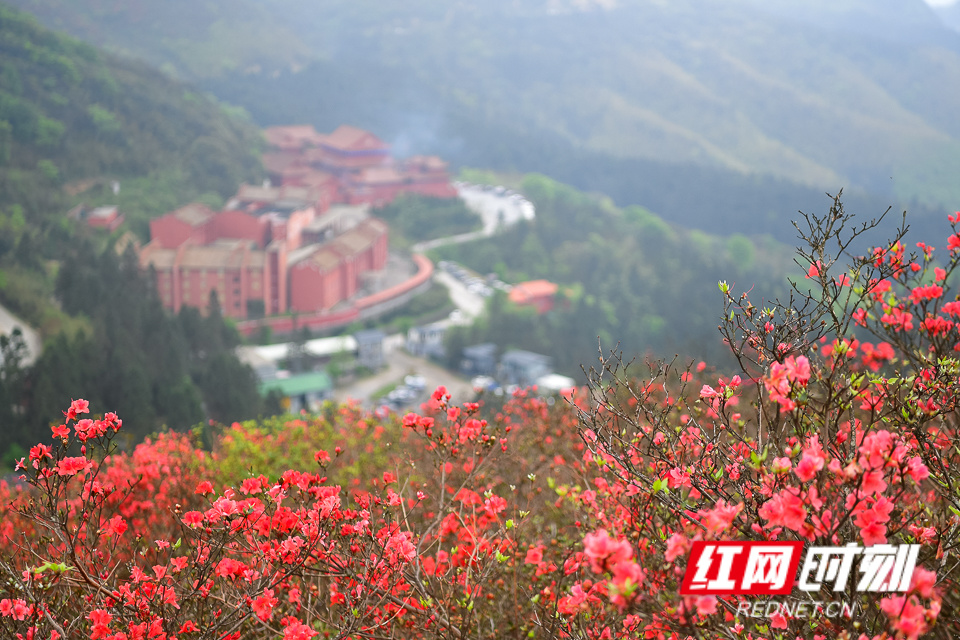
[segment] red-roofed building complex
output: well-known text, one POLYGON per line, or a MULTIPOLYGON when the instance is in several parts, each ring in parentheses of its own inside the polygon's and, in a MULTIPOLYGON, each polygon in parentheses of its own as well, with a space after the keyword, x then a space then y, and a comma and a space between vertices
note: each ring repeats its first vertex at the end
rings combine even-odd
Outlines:
POLYGON ((513 286, 508 295, 509 300, 520 306, 534 306, 539 314, 552 310, 558 289, 558 285, 546 280, 536 280, 517 284, 513 286))
POLYGON ((268 128, 264 133, 270 150, 262 159, 270 180, 262 186, 243 184, 222 211, 216 212, 201 204, 190 204, 151 221, 151 242, 140 250, 141 263, 156 270, 158 289, 164 305, 175 312, 186 304, 206 311, 211 291, 216 291, 224 315, 239 319, 288 313, 323 313, 360 292, 363 274, 383 269, 387 259, 387 225, 367 214, 369 206, 389 203, 400 193, 413 192, 436 197, 457 197, 456 189, 450 183, 446 163, 437 157, 417 156, 399 162, 390 156, 390 147, 370 132, 343 125, 330 134, 320 134, 311 126, 284 126, 268 128))
POLYGON ((285 126, 268 128, 264 133, 271 150, 263 158, 264 165, 271 180, 278 185, 310 187, 322 191, 329 202, 381 205, 389 203, 400 193, 411 192, 436 197, 448 198, 457 196, 456 189, 451 185, 446 163, 439 158, 430 156, 417 156, 404 160, 396 160, 390 154, 390 146, 371 133, 354 127, 343 125, 330 134, 319 134, 310 126, 285 126))
POLYGON ((310 227, 329 216, 317 216, 313 206, 286 212, 271 211, 254 214, 234 209, 215 212, 202 205, 192 204, 151 221, 151 242, 140 250, 141 265, 156 270, 158 291, 165 306, 176 313, 185 304, 207 310, 211 291, 215 290, 224 316, 240 319, 263 315, 275 315, 287 312, 312 313, 327 310, 358 292, 362 274, 384 268, 387 257, 387 225, 376 218, 367 217, 353 220, 353 226, 328 240, 308 243, 310 227))

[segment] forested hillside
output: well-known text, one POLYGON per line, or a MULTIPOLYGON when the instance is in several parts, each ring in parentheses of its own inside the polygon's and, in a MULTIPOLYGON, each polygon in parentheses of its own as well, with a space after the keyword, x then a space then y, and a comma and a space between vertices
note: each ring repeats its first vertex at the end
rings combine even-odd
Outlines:
POLYGON ((165 182, 182 197, 209 193, 230 195, 240 180, 258 178, 260 169, 257 154, 260 133, 251 124, 229 114, 216 102, 140 63, 105 54, 89 46, 43 29, 30 17, 0 6, 0 207, 20 206, 28 224, 40 229, 62 214, 67 202, 60 187, 65 184, 93 178, 125 179, 152 176, 165 182))
POLYGON ((260 407, 252 375, 237 362, 230 349, 235 339, 219 317, 202 321, 187 314, 171 319, 162 309, 149 275, 139 272, 134 256, 119 257, 104 233, 95 233, 81 222, 68 220, 66 212, 74 204, 119 204, 131 228, 145 236, 147 218, 199 197, 213 202, 233 193, 240 181, 260 178, 259 131, 249 122, 204 95, 140 63, 106 54, 78 41, 46 30, 25 14, 0 6, 0 303, 40 330, 47 346, 32 368, 22 368, 16 339, 7 343, 0 367, 0 457, 12 446, 28 443, 60 416, 54 410, 82 390, 112 406, 128 408, 133 435, 141 436, 165 425, 182 429, 208 417, 225 420, 256 415, 260 407), (231 380, 229 388, 219 389, 215 380, 231 380), (115 180, 121 188, 117 197, 110 187, 115 180), (224 394, 236 392, 239 398, 222 399, 224 394))
POLYGON ((770 300, 786 292, 786 276, 797 271, 789 248, 767 236, 713 235, 680 229, 640 206, 618 209, 606 198, 584 194, 543 176, 533 175, 524 178, 521 189, 537 208, 536 220, 507 234, 467 244, 436 249, 436 258, 458 261, 484 274, 494 272, 509 283, 544 277, 561 285, 555 309, 539 317, 532 308, 516 308, 502 294, 494 297, 484 321, 452 333, 447 347, 451 366, 457 366, 463 345, 493 341, 503 349, 514 347, 552 355, 558 371, 578 376, 582 364, 589 367, 597 358, 598 342, 606 350, 618 347, 628 354, 653 354, 661 358, 677 354, 721 360, 726 352, 717 332, 718 280, 725 280, 739 288, 753 290, 753 300, 770 300))
POLYGON ((120 3, 109 0, 84 0, 80 2, 47 2, 43 0, 26 0, 12 4, 34 13, 50 28, 65 31, 86 41, 106 46, 111 50, 145 59, 169 73, 190 79, 218 74, 226 71, 269 72, 295 64, 308 56, 308 48, 272 14, 269 8, 256 0, 232 0, 227 4, 186 0, 126 0, 120 3))

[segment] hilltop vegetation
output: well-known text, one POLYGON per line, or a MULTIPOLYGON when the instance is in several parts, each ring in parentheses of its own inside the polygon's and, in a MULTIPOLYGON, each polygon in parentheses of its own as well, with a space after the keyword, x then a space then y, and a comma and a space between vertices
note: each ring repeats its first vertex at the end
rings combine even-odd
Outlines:
POLYGON ((78 41, 50 32, 26 15, 0 5, 0 302, 42 331, 47 348, 31 369, 23 368, 16 339, 7 343, 0 366, 0 457, 33 440, 60 415, 52 408, 67 402, 81 390, 111 406, 124 407, 135 417, 131 432, 139 437, 163 426, 182 429, 208 417, 226 420, 255 416, 260 407, 252 372, 238 364, 231 349, 236 339, 219 317, 202 320, 187 312, 174 319, 164 313, 149 275, 140 272, 134 255, 117 256, 107 239, 66 218, 67 209, 78 202, 120 204, 130 226, 143 233, 149 217, 197 198, 220 199, 233 193, 241 180, 258 178, 260 133, 252 124, 210 99, 144 65, 104 53, 78 41), (114 179, 121 184, 119 199, 108 186, 114 179))
POLYGON ((720 359, 725 353, 717 332, 717 280, 728 280, 753 291, 756 300, 768 300, 785 291, 785 277, 796 270, 787 248, 768 237, 752 237, 736 234, 724 237, 676 228, 642 207, 616 208, 606 198, 588 195, 537 174, 525 177, 520 188, 536 207, 536 219, 506 234, 466 244, 435 249, 435 257, 459 262, 483 274, 495 272, 508 283, 544 277, 561 285, 554 310, 540 317, 530 308, 517 308, 502 295, 494 296, 485 317, 475 325, 452 332, 447 346, 451 366, 457 367, 463 346, 490 341, 504 348, 517 347, 551 355, 558 371, 576 376, 582 365, 596 361, 598 340, 605 350, 619 346, 625 353, 669 356, 676 353, 720 359))
POLYGON ((31 0, 11 3, 36 14, 49 27, 67 32, 88 42, 106 46, 115 52, 133 55, 148 61, 168 73, 189 79, 219 74, 228 71, 270 71, 295 64, 307 56, 307 48, 273 16, 267 7, 250 0, 231 0, 229 5, 207 2, 199 3, 188 0, 130 0, 120 3, 103 0, 64 3, 31 0))
MULTIPOLYGON (((119 179, 123 188, 125 180, 150 176, 165 185, 180 200, 204 194, 231 195, 239 181, 259 177, 259 132, 250 123, 230 113, 214 101, 140 63, 106 54, 80 42, 48 31, 27 15, 0 6, 0 169, 0 206, 7 217, 23 217, 26 227, 44 235, 50 227, 58 224, 69 202, 61 186, 86 180, 119 179)), ((164 196, 156 190, 151 196, 164 196)))

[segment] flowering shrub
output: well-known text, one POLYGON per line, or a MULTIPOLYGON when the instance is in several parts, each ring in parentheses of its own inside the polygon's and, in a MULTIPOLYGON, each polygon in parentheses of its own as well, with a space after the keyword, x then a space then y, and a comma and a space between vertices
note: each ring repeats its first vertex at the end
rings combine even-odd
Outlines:
POLYGON ((734 375, 717 375, 703 363, 685 368, 656 362, 639 378, 616 353, 605 357, 587 387, 553 407, 524 391, 495 412, 473 403, 453 407, 442 387, 416 412, 402 416, 366 414, 353 406, 331 407, 320 415, 228 427, 206 453, 182 435, 164 434, 124 454, 114 450, 121 419, 111 413, 92 419, 86 401, 74 401, 61 424, 20 463, 21 485, 0 487, 7 509, 0 522, 0 636, 13 638, 172 639, 223 638, 817 638, 952 637, 960 633, 956 553, 960 523, 960 497, 955 474, 960 303, 950 297, 952 275, 960 262, 960 237, 955 226, 943 258, 927 245, 908 255, 902 236, 860 257, 851 250, 859 236, 837 202, 826 218, 810 218, 799 260, 806 274, 791 300, 759 308, 721 282, 726 312, 720 329, 741 369, 734 375), (753 618, 740 607, 744 596, 679 595, 694 544, 704 541, 788 541, 814 546, 919 544, 916 569, 903 591, 863 592, 852 583, 836 594, 828 583, 811 591, 793 590, 783 603, 845 601, 852 607, 846 615, 795 615, 795 606, 753 618))
POLYGON ((809 217, 799 261, 807 272, 790 301, 759 308, 721 282, 726 311, 720 330, 741 367, 739 375, 693 384, 693 372, 659 364, 643 382, 633 381, 616 355, 606 359, 591 383, 592 402, 581 414, 595 488, 579 493, 594 532, 586 536, 578 580, 557 603, 561 612, 578 611, 563 630, 573 637, 886 637, 955 636, 959 631, 956 558, 960 505, 954 470, 959 461, 956 439, 960 338, 956 331, 949 282, 960 261, 959 213, 950 217, 955 229, 941 262, 934 261, 934 248, 920 242, 916 256, 906 254, 902 230, 896 240, 861 257, 849 250, 866 227, 847 231, 850 221, 838 200, 826 218, 809 217), (857 581, 835 594, 828 583, 813 593, 796 591, 788 600, 820 602, 842 599, 853 605, 853 615, 829 617, 815 607, 813 615, 791 618, 789 605, 767 617, 749 618, 737 609, 742 596, 679 596, 691 543, 700 540, 800 540, 812 546, 920 544, 918 565, 906 592, 872 593, 856 589, 857 581), (584 632, 584 611, 592 614, 584 632))

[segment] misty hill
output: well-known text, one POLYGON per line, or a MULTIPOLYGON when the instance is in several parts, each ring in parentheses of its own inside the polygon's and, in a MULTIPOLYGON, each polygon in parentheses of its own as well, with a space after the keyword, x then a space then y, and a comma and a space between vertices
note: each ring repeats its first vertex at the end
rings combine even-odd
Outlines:
POLYGON ((171 198, 190 198, 209 192, 223 196, 231 194, 240 180, 258 177, 260 168, 256 150, 260 140, 259 131, 250 123, 227 113, 220 105, 192 89, 139 62, 102 53, 87 44, 48 31, 29 16, 0 5, 0 208, 19 207, 28 225, 39 231, 45 225, 58 224, 69 203, 62 186, 84 180, 104 178, 126 180, 151 176, 158 182, 165 182, 171 198))
POLYGON ((715 231, 767 232, 789 242, 795 236, 789 222, 799 210, 819 210, 829 202, 822 194, 844 188, 849 209, 874 216, 890 205, 908 209, 920 226, 938 224, 960 201, 960 121, 953 117, 960 107, 960 35, 947 29, 922 0, 773 0, 672 0, 467 0, 455 3, 422 0, 386 5, 368 0, 211 0, 192 11, 166 11, 165 3, 76 0, 67 9, 54 0, 15 0, 51 24, 173 69, 228 102, 244 106, 260 125, 308 122, 326 131, 346 122, 372 130, 402 152, 436 152, 456 164, 545 173, 582 189, 608 193, 621 205, 642 204, 686 226, 715 231))
MULTIPOLYGON (((17 0, 52 23, 158 61, 171 62, 160 50, 187 38, 191 60, 179 64, 186 73, 205 60, 204 76, 239 66, 229 63, 234 47, 215 54, 212 47, 224 34, 257 48, 283 38, 287 55, 307 47, 319 61, 346 70, 381 69, 426 90, 431 109, 398 115, 396 121, 455 117, 454 112, 477 113, 527 132, 550 133, 582 150, 614 157, 721 168, 742 174, 758 173, 822 189, 858 188, 903 199, 942 204, 960 201, 960 186, 948 178, 960 168, 960 50, 960 41, 921 0, 737 1, 507 0, 450 3, 419 0, 389 6, 353 0, 262 0, 258 3, 208 2, 189 26, 181 14, 141 2, 122 4, 81 0, 66 12, 53 0, 17 0), (269 14, 252 34, 247 27, 265 11, 269 14), (96 17, 110 26, 97 30, 89 25, 96 17)), ((358 102, 348 84, 329 87, 343 106, 358 102)), ((247 59, 230 81, 251 83, 257 65, 247 59)), ((384 93, 379 102, 385 108, 403 110, 403 98, 384 93)), ((287 70, 310 93, 311 69, 287 70)), ((273 122, 279 113, 262 113, 273 122)), ((377 132, 388 137, 402 130, 377 132)))
POLYGON ((110 0, 89 0, 65 2, 40 0, 14 0, 11 4, 33 13, 47 26, 70 34, 113 51, 145 59, 172 75, 193 78, 219 74, 228 71, 269 72, 308 59, 310 50, 255 0, 232 0, 228 3, 184 0, 125 0, 121 3, 110 0))

